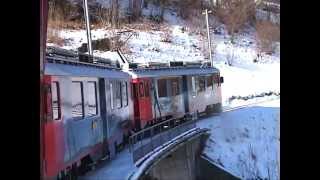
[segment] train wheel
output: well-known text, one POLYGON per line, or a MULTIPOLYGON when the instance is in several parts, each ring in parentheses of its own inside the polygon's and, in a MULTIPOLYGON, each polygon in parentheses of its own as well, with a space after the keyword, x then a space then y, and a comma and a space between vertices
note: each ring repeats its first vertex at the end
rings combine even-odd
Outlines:
POLYGON ((65 180, 66 179, 66 175, 64 171, 62 171, 58 174, 57 179, 58 180, 65 180))
POLYGON ((90 156, 87 156, 85 157, 81 160, 81 164, 79 168, 77 168, 77 172, 75 173, 82 175, 83 175, 92 169, 91 168, 89 165, 89 164, 93 163, 92 158, 91 160, 90 156))
POLYGON ((62 179, 65 180, 72 180, 72 176, 71 169, 70 169, 66 171, 66 174, 64 178, 62 179))
POLYGON ((118 147, 117 142, 114 142, 115 154, 118 154, 118 147))
POLYGON ((71 178, 72 176, 72 180, 77 180, 78 178, 78 171, 77 164, 76 163, 72 165, 71 174, 72 174, 71 178))

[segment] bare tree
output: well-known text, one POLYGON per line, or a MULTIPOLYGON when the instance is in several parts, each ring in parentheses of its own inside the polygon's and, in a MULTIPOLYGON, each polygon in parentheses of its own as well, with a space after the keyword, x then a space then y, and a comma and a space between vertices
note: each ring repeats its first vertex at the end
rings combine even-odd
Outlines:
POLYGON ((234 62, 235 58, 234 47, 232 46, 229 48, 228 48, 226 56, 226 59, 229 66, 232 66, 234 62))
POLYGON ((103 27, 107 26, 111 21, 111 9, 109 8, 105 8, 101 6, 100 6, 98 7, 97 8, 97 16, 100 22, 103 27))
POLYGON ((112 26, 116 28, 119 28, 120 24, 119 19, 119 0, 112 0, 111 5, 111 19, 112 17, 111 22, 112 26))
POLYGON ((193 16, 195 12, 199 14, 201 14, 202 2, 203 1, 195 0, 182 0, 178 2, 178 12, 180 16, 184 19, 188 19, 189 17, 193 16))
POLYGON ((240 30, 245 24, 255 18, 255 5, 254 0, 223 0, 219 5, 216 11, 217 15, 221 21, 225 24, 228 31, 231 36, 232 43, 234 38, 234 34, 240 30))
POLYGON ((258 46, 260 51, 268 53, 273 53, 276 47, 276 46, 275 42, 280 40, 280 30, 279 26, 269 21, 258 21, 256 24, 257 37, 258 41, 258 46))

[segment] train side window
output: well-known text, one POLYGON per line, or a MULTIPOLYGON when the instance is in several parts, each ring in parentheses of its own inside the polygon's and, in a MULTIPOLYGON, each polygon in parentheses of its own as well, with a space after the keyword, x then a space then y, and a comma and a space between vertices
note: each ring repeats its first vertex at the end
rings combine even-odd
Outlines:
POLYGON ((145 82, 144 85, 145 93, 145 97, 149 97, 149 90, 150 92, 149 86, 149 82, 145 82))
POLYGON ((110 82, 110 88, 109 86, 110 90, 110 101, 111 109, 114 109, 114 106, 113 99, 114 101, 113 96, 114 98, 113 89, 113 84, 114 83, 110 82))
POLYGON ((60 92, 59 83, 57 82, 52 82, 51 86, 52 100, 52 105, 53 119, 56 120, 60 119, 61 115, 60 102, 60 92))
POLYGON ((172 86, 171 84, 172 88, 172 96, 175 96, 180 94, 179 79, 177 78, 178 79, 173 79, 171 80, 172 86))
POLYGON ((205 89, 205 77, 201 76, 198 77, 199 83, 199 87, 198 92, 204 91, 205 89))
POLYGON ((213 88, 213 76, 208 76, 206 77, 207 81, 207 88, 213 88))
POLYGON ((214 83, 218 84, 219 82, 219 75, 217 74, 213 76, 214 80, 214 83))
POLYGON ((139 85, 139 97, 144 97, 144 87, 142 82, 140 82, 139 85))
POLYGON ((72 83, 72 89, 71 93, 72 103, 72 117, 75 118, 83 118, 84 116, 84 107, 83 88, 83 84, 84 83, 75 81, 73 82, 72 83))
POLYGON ((117 108, 121 108, 122 106, 122 85, 121 87, 122 82, 121 81, 117 81, 116 84, 116 106, 117 108))
POLYGON ((166 79, 159 79, 158 82, 158 96, 161 97, 167 97, 167 84, 166 79))
POLYGON ((98 114, 97 101, 97 89, 96 82, 88 82, 87 87, 88 85, 88 108, 89 106, 88 115, 91 116, 96 115, 98 114))
POLYGON ((123 107, 126 107, 128 104, 128 89, 127 82, 122 82, 122 101, 123 107))

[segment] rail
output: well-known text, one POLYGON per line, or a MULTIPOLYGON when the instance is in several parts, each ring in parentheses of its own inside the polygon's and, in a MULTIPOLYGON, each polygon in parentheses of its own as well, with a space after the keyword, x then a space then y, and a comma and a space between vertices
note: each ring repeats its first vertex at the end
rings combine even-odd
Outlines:
POLYGON ((133 161, 135 162, 150 152, 154 150, 167 142, 171 140, 175 137, 191 129, 196 127, 197 114, 187 114, 187 118, 181 119, 173 118, 147 128, 131 135, 129 139, 129 150, 133 156, 133 161))

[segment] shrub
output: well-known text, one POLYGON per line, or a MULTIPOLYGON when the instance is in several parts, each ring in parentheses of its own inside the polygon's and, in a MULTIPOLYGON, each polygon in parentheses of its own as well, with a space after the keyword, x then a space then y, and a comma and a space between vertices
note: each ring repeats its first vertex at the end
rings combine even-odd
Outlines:
POLYGON ((171 43, 172 41, 172 37, 171 32, 166 31, 164 34, 161 34, 161 40, 159 41, 164 42, 171 43))
POLYGON ((65 40, 59 36, 59 35, 57 30, 50 29, 49 31, 48 29, 47 38, 47 42, 50 43, 56 44, 60 46, 62 46, 65 42, 65 40))

